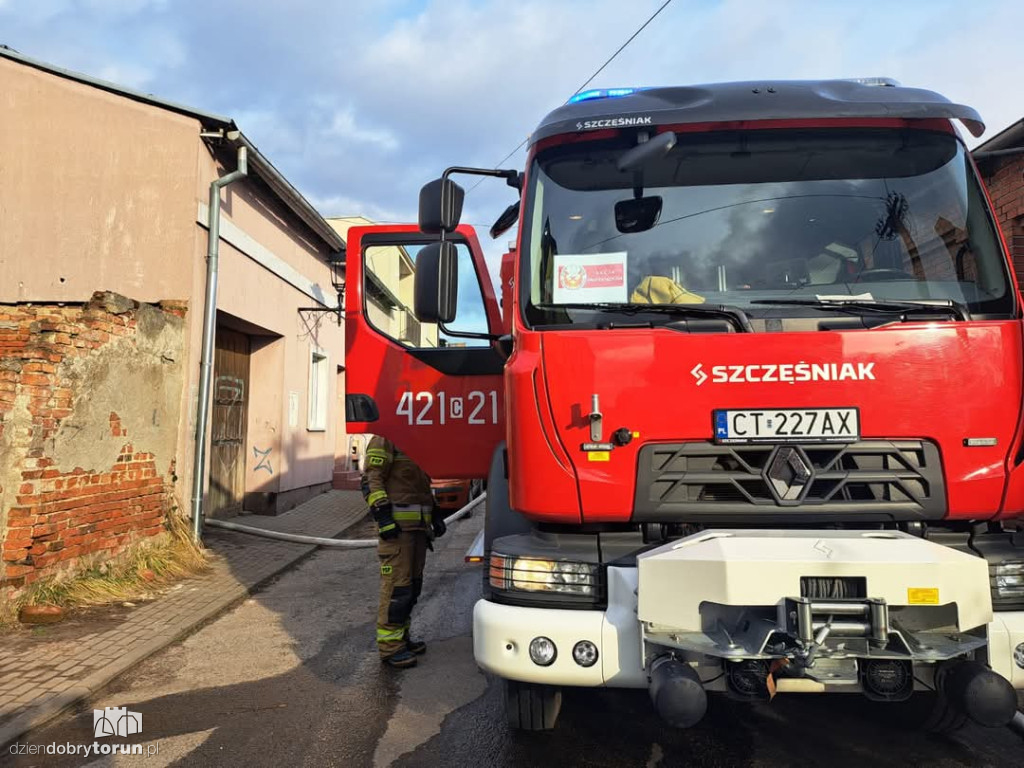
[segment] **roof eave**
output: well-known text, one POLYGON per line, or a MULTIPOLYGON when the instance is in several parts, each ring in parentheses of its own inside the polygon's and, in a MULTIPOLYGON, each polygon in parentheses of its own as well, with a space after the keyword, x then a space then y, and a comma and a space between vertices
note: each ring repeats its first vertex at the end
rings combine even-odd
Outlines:
POLYGON ((270 188, 304 223, 336 252, 343 255, 346 248, 345 241, 340 235, 309 202, 273 165, 243 133, 239 133, 238 138, 231 143, 235 146, 245 146, 248 153, 248 161, 253 172, 265 181, 270 188))
POLYGON ((975 147, 971 152, 980 154, 1016 148, 1024 146, 1024 118, 1011 124, 991 138, 975 147))
POLYGON ((170 101, 107 81, 40 61, 24 55, 4 45, 0 45, 0 57, 8 58, 33 68, 94 87, 101 90, 180 114, 196 118, 206 126, 213 128, 234 129, 235 125, 233 119, 217 114, 203 111, 184 105, 170 101))

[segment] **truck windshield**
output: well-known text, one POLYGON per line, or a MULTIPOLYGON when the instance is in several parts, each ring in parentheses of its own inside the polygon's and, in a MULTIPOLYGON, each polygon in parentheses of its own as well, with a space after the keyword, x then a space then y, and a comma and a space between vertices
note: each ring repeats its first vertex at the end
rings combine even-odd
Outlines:
MULTIPOLYGON (((952 134, 921 130, 873 128, 680 133, 674 148, 635 167, 619 170, 616 161, 637 142, 633 136, 552 146, 539 152, 531 167, 522 245, 527 276, 525 314, 531 326, 602 323, 620 307, 634 320, 644 303, 737 308, 753 319, 820 316, 831 308, 808 304, 845 298, 863 302, 934 301, 965 307, 973 318, 1011 317, 1014 305, 1008 273, 989 212, 962 144, 952 134)), ((652 312, 643 321, 672 322, 672 313, 652 312)))

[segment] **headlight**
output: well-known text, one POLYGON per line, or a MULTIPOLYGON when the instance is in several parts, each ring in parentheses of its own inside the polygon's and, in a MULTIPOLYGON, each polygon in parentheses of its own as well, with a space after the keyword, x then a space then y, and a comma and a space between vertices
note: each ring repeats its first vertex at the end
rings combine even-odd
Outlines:
POLYGON ((552 592, 594 598, 597 594, 597 565, 586 563, 549 560, 492 553, 490 561, 489 582, 493 588, 506 591, 541 592, 552 592))

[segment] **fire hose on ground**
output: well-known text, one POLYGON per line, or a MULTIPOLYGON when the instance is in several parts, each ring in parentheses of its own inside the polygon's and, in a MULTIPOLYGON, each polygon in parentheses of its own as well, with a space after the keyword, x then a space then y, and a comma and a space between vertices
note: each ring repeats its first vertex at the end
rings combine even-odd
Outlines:
MULTIPOLYGON (((347 548, 351 549, 360 548, 376 547, 379 539, 337 539, 294 534, 264 529, 216 519, 206 519, 204 522, 207 526, 240 532, 272 539, 282 541, 328 547, 347 548)), ((486 491, 443 520, 447 526, 465 516, 486 499, 486 491)))

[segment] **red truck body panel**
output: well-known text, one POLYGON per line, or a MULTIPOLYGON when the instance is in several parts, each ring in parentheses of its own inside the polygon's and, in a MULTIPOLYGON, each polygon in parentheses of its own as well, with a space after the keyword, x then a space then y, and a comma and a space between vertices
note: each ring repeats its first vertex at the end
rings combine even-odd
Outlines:
POLYGON ((520 355, 509 365, 510 454, 530 458, 530 467, 512 475, 512 504, 532 518, 569 523, 578 512, 565 513, 566 493, 553 500, 549 489, 565 485, 573 473, 578 479, 583 522, 625 522, 631 518, 636 487, 638 448, 646 443, 712 440, 712 409, 859 407, 862 439, 929 439, 939 445, 945 476, 950 519, 985 519, 1000 509, 1007 480, 1007 452, 1014 444, 1021 414, 1022 373, 1024 365, 1019 321, 962 323, 908 323, 860 331, 695 336, 666 329, 522 333, 519 342, 529 350, 542 334, 540 355, 520 355), (593 461, 580 445, 590 440, 587 418, 592 394, 599 394, 605 435, 623 426, 640 437, 609 452, 608 460, 593 461), (849 376, 867 373, 860 380, 798 381, 815 366, 846 364, 849 376), (965 447, 965 438, 997 438, 995 447, 965 447), (537 403, 547 404, 551 413, 543 414, 537 403), (534 397, 528 387, 546 390, 534 397))
MULTIPOLYGON (((368 432, 390 438, 432 477, 486 478, 493 448, 504 437, 504 406, 502 375, 447 375, 411 354, 408 349, 374 329, 366 317, 363 284, 363 239, 368 235, 394 236, 396 243, 404 236, 419 234, 415 224, 352 228, 348 233, 345 301, 347 358, 346 385, 348 394, 363 394, 372 397, 379 411, 379 420, 371 422, 348 421, 349 432, 368 432)), ((482 289, 488 326, 496 330, 502 325, 497 302, 480 246, 472 228, 460 227, 458 232, 469 245, 482 289)))
MULTIPOLYGON (((1024 378, 1024 334, 1020 320, 898 323, 868 330, 769 333, 689 334, 665 328, 535 331, 525 327, 518 302, 521 259, 506 253, 500 273, 501 311, 473 229, 458 228, 472 249, 492 333, 512 333, 514 345, 502 375, 445 375, 371 328, 363 313, 361 239, 366 233, 416 233, 415 225, 359 228, 350 231, 347 292, 348 392, 371 394, 380 409, 378 422, 348 424, 349 431, 367 431, 392 437, 433 476, 485 477, 496 444, 507 441, 510 505, 534 521, 563 524, 631 522, 636 494, 638 453, 642 445, 712 440, 713 409, 858 407, 862 439, 927 440, 939 445, 949 520, 978 520, 1024 516, 1024 464, 1021 460, 1024 378), (638 435, 627 445, 613 448, 604 459, 580 448, 591 439, 587 414, 594 394, 600 397, 604 441, 621 426, 638 435), (442 398, 482 397, 487 409, 494 400, 494 418, 472 426, 465 420, 440 424, 437 407, 442 398), (828 381, 801 378, 810 366, 834 366, 839 375, 828 381), (397 412, 406 393, 411 393, 415 414, 397 412), (995 445, 967 447, 967 438, 995 438, 995 445)), ((613 131, 545 138, 541 144, 596 139, 613 131)), ((920 124, 932 130, 942 126, 931 119, 920 124)), ((867 122, 838 120, 836 126, 867 122)), ((878 120, 871 124, 890 125, 898 121, 878 120)), ((682 130, 708 129, 691 125, 682 130)))

